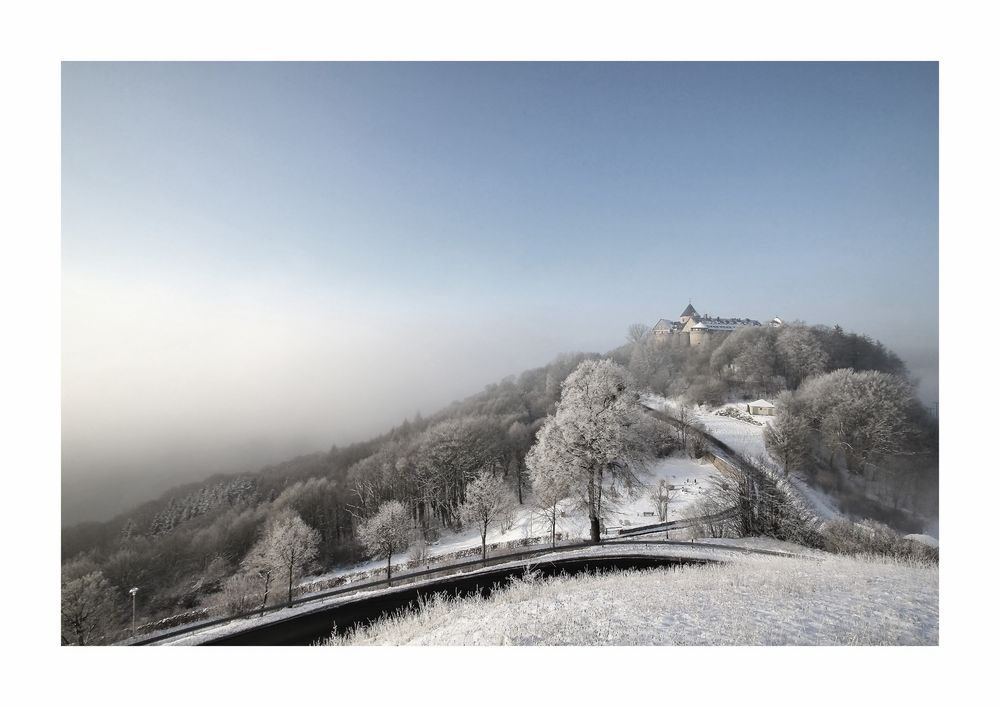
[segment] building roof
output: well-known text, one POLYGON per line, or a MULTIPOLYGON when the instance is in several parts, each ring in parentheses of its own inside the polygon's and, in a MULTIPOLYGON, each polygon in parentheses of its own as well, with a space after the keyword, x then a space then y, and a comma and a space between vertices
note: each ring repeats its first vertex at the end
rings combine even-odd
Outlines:
POLYGON ((692 318, 696 321, 696 326, 703 325, 698 328, 703 328, 718 331, 731 331, 744 326, 761 326, 759 321, 742 318, 717 318, 696 316, 692 318))
POLYGON ((675 328, 675 323, 671 321, 664 319, 659 319, 653 327, 653 331, 666 329, 669 330, 675 328))
POLYGON ((776 407, 768 401, 761 399, 755 401, 747 404, 751 407, 767 408, 771 408, 776 407))
POLYGON ((684 317, 697 316, 698 314, 691 304, 689 304, 680 315, 680 317, 684 317))

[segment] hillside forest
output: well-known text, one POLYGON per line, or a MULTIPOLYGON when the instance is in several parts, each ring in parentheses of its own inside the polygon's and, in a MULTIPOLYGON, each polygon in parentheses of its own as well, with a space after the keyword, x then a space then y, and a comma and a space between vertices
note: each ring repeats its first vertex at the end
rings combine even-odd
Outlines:
MULTIPOLYGON (((374 526, 369 524, 389 503, 412 535, 407 542, 432 542, 440 533, 476 522, 467 509, 485 488, 503 488, 511 504, 535 503, 545 493, 529 472, 530 453, 555 420, 566 380, 585 362, 608 359, 626 372, 630 385, 692 407, 765 397, 776 402, 777 413, 765 437, 771 459, 785 470, 799 472, 839 501, 845 516, 877 519, 907 533, 937 516, 937 421, 915 397, 914 383, 900 358, 873 339, 834 327, 793 324, 778 327, 746 327, 691 348, 684 342, 660 342, 642 325, 630 327, 626 343, 609 353, 565 353, 546 365, 504 379, 433 414, 417 416, 372 439, 311 454, 251 472, 216 477, 177 488, 108 521, 78 524, 61 531, 63 643, 113 643, 127 637, 132 616, 129 588, 140 587, 142 623, 208 608, 216 614, 253 608, 265 586, 265 603, 291 600, 297 579, 375 556, 363 538, 374 526)), ((674 428, 659 422, 643 428, 655 455, 686 452, 674 428)))

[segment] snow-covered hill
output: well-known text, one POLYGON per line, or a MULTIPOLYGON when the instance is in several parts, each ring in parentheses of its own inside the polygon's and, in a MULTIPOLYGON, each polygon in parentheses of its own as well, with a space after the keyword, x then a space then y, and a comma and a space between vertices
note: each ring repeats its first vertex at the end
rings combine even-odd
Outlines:
POLYGON ((345 642, 350 644, 427 645, 932 645, 938 644, 938 567, 828 555, 818 559, 752 556, 717 565, 519 581, 485 599, 432 600, 418 612, 376 623, 345 642))

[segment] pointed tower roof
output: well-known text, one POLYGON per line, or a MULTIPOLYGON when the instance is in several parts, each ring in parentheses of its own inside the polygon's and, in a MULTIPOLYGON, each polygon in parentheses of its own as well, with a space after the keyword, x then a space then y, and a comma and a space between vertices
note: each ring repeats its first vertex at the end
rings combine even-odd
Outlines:
POLYGON ((698 316, 697 312, 690 303, 679 316, 684 317, 698 316))

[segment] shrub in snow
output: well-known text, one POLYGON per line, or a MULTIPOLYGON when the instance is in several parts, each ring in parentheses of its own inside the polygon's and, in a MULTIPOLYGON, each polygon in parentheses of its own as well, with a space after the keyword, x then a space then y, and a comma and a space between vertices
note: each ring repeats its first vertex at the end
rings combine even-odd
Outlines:
POLYGON ((715 412, 715 414, 719 416, 728 417, 752 424, 757 426, 761 426, 764 424, 758 421, 749 414, 733 406, 727 406, 715 412))
POLYGON ((936 563, 939 557, 938 549, 906 538, 885 524, 872 520, 866 520, 856 523, 846 519, 837 519, 824 522, 821 531, 824 549, 841 554, 866 555, 874 555, 936 563))

